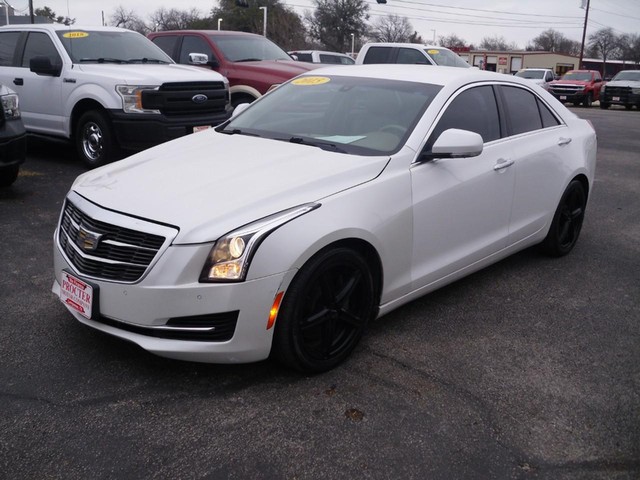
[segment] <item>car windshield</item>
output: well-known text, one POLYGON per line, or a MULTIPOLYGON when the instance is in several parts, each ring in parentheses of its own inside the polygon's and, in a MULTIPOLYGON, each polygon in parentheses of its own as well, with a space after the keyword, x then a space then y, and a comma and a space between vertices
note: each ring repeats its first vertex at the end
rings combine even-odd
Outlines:
POLYGON ((637 71, 622 71, 617 74, 612 80, 617 81, 640 81, 640 70, 635 70, 637 71))
POLYGON ((278 46, 262 36, 244 35, 210 35, 211 41, 217 45, 227 60, 234 62, 272 60, 293 60, 288 54, 278 46))
POLYGON ((470 65, 466 62, 457 54, 447 49, 437 48, 429 48, 424 50, 433 60, 437 65, 444 66, 459 67, 466 68, 470 68, 470 65))
POLYGON ((562 80, 566 80, 585 81, 589 82, 592 78, 592 74, 587 72, 570 72, 565 74, 562 78, 562 80))
POLYGON ((540 71, 530 70, 524 70, 526 71, 521 71, 517 72, 515 76, 522 78, 531 79, 543 79, 544 77, 545 72, 541 70, 540 71))
POLYGON ((251 106, 218 130, 222 133, 252 135, 301 144, 338 152, 369 156, 395 153, 403 145, 425 110, 442 87, 435 85, 403 81, 341 76, 302 76, 277 88, 251 106))
POLYGON ((129 31, 62 30, 57 33, 65 49, 74 63, 174 63, 163 51, 142 35, 129 31))

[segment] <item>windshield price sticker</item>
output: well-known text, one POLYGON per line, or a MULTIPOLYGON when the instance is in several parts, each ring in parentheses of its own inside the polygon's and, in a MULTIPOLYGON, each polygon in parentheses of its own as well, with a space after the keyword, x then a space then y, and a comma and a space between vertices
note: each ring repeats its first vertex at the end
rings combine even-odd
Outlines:
POLYGON ((436 55, 440 53, 439 50, 431 49, 426 52, 431 55, 436 55))
POLYGON ((89 33, 85 32, 75 31, 77 32, 67 32, 63 34, 63 37, 72 39, 79 38, 84 38, 89 36, 89 33))
POLYGON ((86 318, 91 319, 93 303, 93 287, 85 282, 63 270, 60 291, 60 299, 67 307, 76 311, 86 318))
POLYGON ((324 84, 330 82, 330 78, 326 77, 315 77, 310 76, 306 77, 302 77, 294 80, 293 79, 292 84, 297 85, 309 86, 318 85, 324 84))

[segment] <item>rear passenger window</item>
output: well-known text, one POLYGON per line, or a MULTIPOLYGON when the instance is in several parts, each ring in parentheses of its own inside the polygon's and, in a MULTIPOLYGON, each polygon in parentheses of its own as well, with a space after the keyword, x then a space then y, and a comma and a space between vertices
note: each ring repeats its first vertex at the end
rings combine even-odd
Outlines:
POLYGON ((371 47, 367 52, 365 57, 363 61, 364 64, 370 64, 391 63, 391 58, 392 47, 371 47))
POLYGON ((61 59, 52 41, 47 34, 38 32, 31 32, 28 37, 26 43, 21 66, 28 68, 32 58, 39 56, 48 57, 52 65, 61 65, 62 63, 61 59))
POLYGON ((431 135, 427 144, 427 149, 430 150, 438 136, 447 129, 455 128, 475 132, 482 136, 484 142, 486 143, 500 138, 500 121, 494 92, 492 86, 482 86, 468 89, 457 96, 447 108, 431 135))
POLYGON ((309 53, 295 53, 293 54, 297 57, 298 61, 305 62, 313 62, 312 57, 313 56, 309 53))
POLYGON ((0 34, 0 66, 12 66, 15 49, 18 39, 20 35, 20 32, 4 32, 0 34))
POLYGON ((511 130, 510 134, 514 135, 537 130, 542 128, 542 122, 537 100, 535 96, 530 92, 521 88, 502 86, 501 89, 503 93, 506 108, 510 122, 511 130))
POLYGON ((332 55, 321 54, 319 55, 320 61, 320 63, 327 64, 341 64, 340 59, 338 56, 332 55))
POLYGON ((556 126, 561 124, 557 119, 543 102, 539 99, 537 99, 539 109, 544 129, 545 128, 556 126))
POLYGON ((414 49, 404 48, 400 48, 398 52, 396 63, 401 64, 424 64, 431 65, 427 59, 424 54, 419 51, 414 49))

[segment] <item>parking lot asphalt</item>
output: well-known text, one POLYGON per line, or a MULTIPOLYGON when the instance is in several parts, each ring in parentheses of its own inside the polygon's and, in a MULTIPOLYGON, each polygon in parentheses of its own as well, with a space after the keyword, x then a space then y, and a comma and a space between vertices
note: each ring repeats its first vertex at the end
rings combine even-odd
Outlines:
POLYGON ((580 240, 570 256, 551 260, 532 248, 414 302, 375 322, 353 356, 343 366, 325 374, 309 377, 285 370, 270 361, 249 365, 229 366, 196 364, 162 359, 124 342, 78 324, 52 294, 52 236, 64 196, 74 177, 83 171, 71 147, 39 141, 31 142, 27 161, 15 185, 0 192, 0 478, 17 479, 205 478, 210 479, 640 479, 640 134, 640 111, 574 108, 575 113, 592 121, 598 134, 599 150, 596 178, 580 240))

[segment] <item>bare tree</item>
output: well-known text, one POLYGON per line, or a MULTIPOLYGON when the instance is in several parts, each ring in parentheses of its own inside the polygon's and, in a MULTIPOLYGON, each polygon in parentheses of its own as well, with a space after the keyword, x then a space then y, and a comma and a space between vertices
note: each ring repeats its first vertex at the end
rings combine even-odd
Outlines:
POLYGON ((620 60, 627 60, 636 64, 640 63, 640 35, 636 34, 623 34, 618 37, 619 45, 618 51, 616 57, 620 60))
POLYGON ((370 35, 373 40, 379 42, 384 42, 405 43, 409 41, 414 30, 411 24, 407 18, 396 15, 386 15, 388 16, 379 17, 373 24, 370 31, 370 35))
POLYGON ((470 45, 463 39, 455 34, 451 34, 444 36, 440 36, 438 40, 439 45, 448 48, 457 48, 466 47, 470 45))
POLYGON ((603 59, 602 76, 605 77, 606 65, 607 59, 616 54, 619 47, 619 40, 611 28, 606 28, 599 30, 593 34, 589 35, 589 43, 590 53, 603 59))
POLYGON ((564 53, 575 56, 579 55, 581 46, 580 42, 575 41, 568 38, 562 33, 553 29, 548 29, 543 32, 532 40, 527 46, 527 50, 536 50, 559 53, 564 53))
POLYGON ((127 10, 124 6, 120 5, 116 9, 113 14, 110 15, 109 23, 114 26, 129 29, 145 35, 151 31, 151 30, 137 14, 132 10, 127 10))
POLYGON ((514 42, 509 43, 503 36, 495 35, 491 37, 484 37, 481 41, 479 47, 481 50, 496 51, 518 50, 518 45, 514 42))
POLYGON ((163 6, 154 12, 150 17, 155 30, 181 30, 193 28, 205 28, 202 23, 207 23, 196 8, 191 8, 190 10, 166 9, 163 6))

